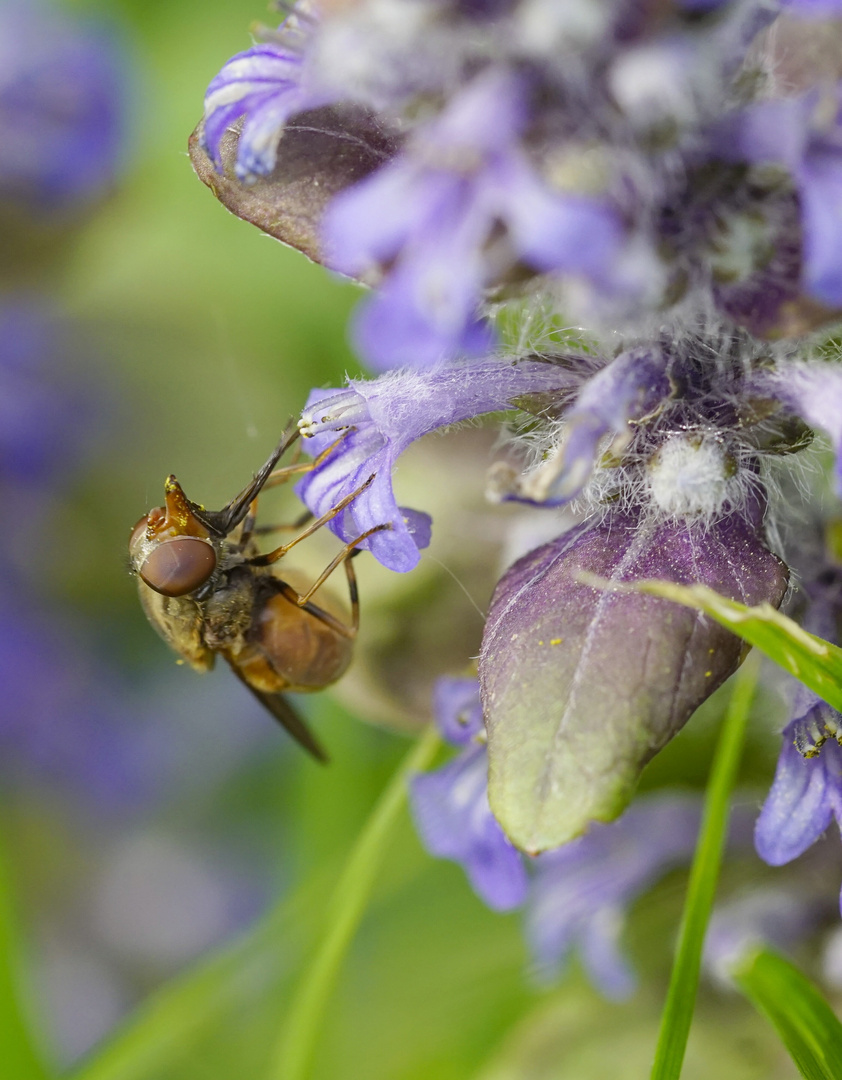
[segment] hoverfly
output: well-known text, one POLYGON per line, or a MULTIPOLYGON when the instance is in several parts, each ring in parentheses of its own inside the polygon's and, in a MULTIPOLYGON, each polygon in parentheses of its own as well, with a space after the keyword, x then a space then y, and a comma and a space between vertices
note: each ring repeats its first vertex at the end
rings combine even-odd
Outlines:
POLYGON ((302 530, 290 541, 262 555, 255 536, 275 529, 256 527, 257 497, 262 491, 318 466, 342 440, 331 445, 311 463, 274 467, 300 433, 289 426, 272 454, 246 487, 219 511, 209 511, 188 499, 173 474, 165 482, 165 504, 146 513, 132 529, 129 542, 130 565, 137 575, 141 603, 150 622, 165 641, 198 672, 212 669, 217 653, 227 661, 236 675, 295 739, 320 761, 328 758, 319 743, 283 695, 284 691, 313 692, 338 681, 349 665, 359 622, 358 592, 352 560, 364 538, 390 525, 375 526, 342 548, 310 588, 301 594, 275 571, 288 551, 329 522, 373 482, 374 476, 314 521, 309 514, 290 527, 302 530), (350 598, 350 622, 343 619, 328 595, 318 604, 311 599, 338 566, 345 566, 350 598))

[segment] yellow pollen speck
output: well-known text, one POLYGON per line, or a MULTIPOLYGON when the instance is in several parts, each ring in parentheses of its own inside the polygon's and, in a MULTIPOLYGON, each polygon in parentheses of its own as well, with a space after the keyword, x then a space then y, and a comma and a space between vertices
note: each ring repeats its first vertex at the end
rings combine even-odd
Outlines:
POLYGON ((562 643, 563 639, 564 638, 554 638, 556 639, 551 639, 550 644, 551 645, 557 645, 562 643))
POLYGON ((709 677, 712 676, 712 671, 708 671, 705 673, 705 677, 709 677))
POLYGON ((543 646, 544 645, 544 641, 543 640, 539 640, 538 643, 539 646, 543 646))
POLYGON ((174 662, 179 666, 183 666, 185 662, 183 659, 178 659, 174 662))

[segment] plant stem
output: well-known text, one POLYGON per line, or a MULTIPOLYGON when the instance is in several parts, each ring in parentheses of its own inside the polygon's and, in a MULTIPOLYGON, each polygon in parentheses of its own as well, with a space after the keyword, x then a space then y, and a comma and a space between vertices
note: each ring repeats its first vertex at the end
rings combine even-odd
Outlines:
POLYGON ((423 769, 431 763, 440 744, 439 736, 432 725, 415 744, 381 795, 353 848, 335 890, 334 898, 328 908, 325 933, 293 999, 292 1007, 286 1017, 269 1073, 271 1080, 306 1080, 327 1004, 334 987, 342 962, 364 913, 388 841, 406 800, 407 784, 412 774, 423 769))
POLYGON ((720 734, 709 778, 701 827, 691 870, 675 960, 662 1019, 655 1059, 651 1075, 652 1080, 679 1080, 691 1023, 698 985, 703 944, 715 893, 727 830, 731 794, 741 757, 750 709, 758 678, 759 658, 752 655, 738 673, 720 734))

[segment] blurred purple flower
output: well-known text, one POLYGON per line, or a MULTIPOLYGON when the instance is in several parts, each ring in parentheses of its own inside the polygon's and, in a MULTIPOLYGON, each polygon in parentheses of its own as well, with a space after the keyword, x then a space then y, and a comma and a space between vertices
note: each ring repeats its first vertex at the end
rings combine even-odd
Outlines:
POLYGON ((427 125, 415 129, 405 150, 394 160, 332 200, 324 225, 325 243, 333 266, 354 276, 363 276, 376 267, 388 267, 384 284, 361 311, 356 322, 355 338, 363 355, 377 369, 427 365, 459 355, 475 355, 489 349, 491 334, 478 317, 483 290, 521 261, 534 270, 582 274, 597 281, 607 278, 623 238, 619 218, 604 199, 554 192, 538 177, 519 141, 528 120, 527 88, 520 78, 497 70, 475 80, 454 97, 441 115, 427 125))
POLYGON ((729 983, 732 970, 752 949, 767 945, 786 952, 813 934, 829 916, 827 898, 812 889, 772 886, 751 889, 715 908, 711 919, 704 946, 704 964, 722 982, 729 983))
POLYGON ((396 372, 371 381, 353 380, 345 391, 313 391, 298 425, 309 442, 308 451, 316 458, 341 437, 338 447, 297 485, 297 494, 316 516, 327 511, 373 476, 372 484, 330 523, 331 529, 346 543, 373 527, 388 522, 392 529, 371 535, 363 544, 385 567, 402 572, 412 569, 419 561, 419 549, 428 545, 430 521, 427 515, 398 507, 392 488, 392 470, 399 455, 415 440, 435 429, 493 411, 512 408, 520 398, 567 388, 572 380, 569 372, 559 365, 535 361, 510 362, 495 358, 440 366, 425 372, 396 372))
POLYGON ((126 708, 127 695, 100 662, 78 623, 57 611, 43 608, 30 593, 5 587, 0 593, 0 684, 3 688, 3 707, 0 722, 0 747, 4 774, 38 778, 114 810, 136 807, 152 790, 153 772, 139 736, 138 717, 132 708, 126 708))
POLYGON ((619 945, 626 914, 633 901, 668 871, 689 861, 694 850, 702 806, 698 796, 661 793, 636 800, 621 818, 609 825, 595 824, 588 834, 559 848, 539 855, 535 861, 535 874, 526 911, 526 933, 536 965, 543 974, 553 975, 565 962, 576 945, 590 980, 610 999, 623 999, 633 991, 636 979, 619 945))
POLYGON ((72 328, 42 299, 28 294, 7 294, 0 302, 0 484, 28 487, 44 484, 62 474, 77 457, 83 442, 88 436, 95 409, 93 387, 67 377, 67 361, 71 353, 72 328))
POLYGON ((487 793, 487 756, 484 744, 477 741, 483 731, 478 680, 444 678, 437 681, 434 698, 436 721, 445 739, 465 748, 455 759, 440 769, 414 777, 410 791, 414 819, 424 845, 432 855, 458 862, 462 865, 475 891, 491 909, 501 911, 511 910, 524 902, 528 887, 528 879, 522 856, 505 836, 489 807, 487 793))
POLYGON ((72 18, 60 9, 41 0, 9 0, 0 7, 0 176, 0 200, 51 213, 85 204, 103 193, 114 179, 125 131, 125 57, 112 36, 101 25, 72 18))
POLYGON ((779 0, 782 9, 790 14, 807 18, 823 19, 837 17, 842 11, 842 0, 779 0))
POLYGON ((779 164, 790 172, 797 187, 801 212, 804 287, 811 296, 832 308, 842 307, 842 149, 842 88, 836 87, 832 101, 824 101, 816 90, 795 98, 767 101, 753 105, 723 121, 716 140, 720 154, 728 160, 779 164))
POLYGON ((437 680, 433 692, 433 711, 437 725, 444 739, 453 746, 465 746, 484 738, 484 728, 478 681, 475 677, 444 677, 437 680))

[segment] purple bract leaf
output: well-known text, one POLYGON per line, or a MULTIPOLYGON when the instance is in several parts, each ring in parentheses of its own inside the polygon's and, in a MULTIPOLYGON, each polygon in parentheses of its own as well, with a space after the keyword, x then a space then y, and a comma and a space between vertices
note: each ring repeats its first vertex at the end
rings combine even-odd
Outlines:
POLYGON ((612 821, 628 803, 643 765, 677 733, 696 709, 737 667, 742 642, 702 614, 641 594, 603 590, 581 583, 583 572, 618 583, 652 577, 679 583, 702 583, 746 604, 781 603, 788 577, 783 564, 766 548, 756 528, 734 513, 708 526, 689 520, 651 524, 639 516, 616 510, 594 525, 579 526, 513 564, 499 583, 491 605, 479 664, 490 756, 489 798, 494 811, 513 843, 532 853, 555 847, 583 833, 593 821, 612 821))
POLYGON ((286 125, 278 162, 272 172, 252 183, 245 183, 236 177, 241 124, 228 128, 218 139, 217 150, 221 166, 220 172, 203 146, 204 125, 200 124, 189 140, 189 152, 196 173, 228 210, 316 261, 331 266, 330 260, 324 260, 320 234, 322 217, 329 201, 339 192, 365 177, 389 158, 396 148, 394 137, 365 110, 354 106, 321 108, 298 116, 286 125))

